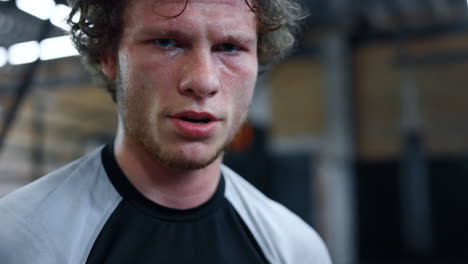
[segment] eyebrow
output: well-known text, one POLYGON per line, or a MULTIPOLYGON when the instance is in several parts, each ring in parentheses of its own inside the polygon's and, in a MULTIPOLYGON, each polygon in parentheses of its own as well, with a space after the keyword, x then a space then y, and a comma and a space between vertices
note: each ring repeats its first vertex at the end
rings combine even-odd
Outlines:
POLYGON ((174 29, 167 30, 154 27, 150 27, 152 28, 144 28, 142 29, 137 33, 144 36, 152 37, 157 36, 167 37, 185 40, 190 39, 190 34, 188 34, 182 31, 178 30, 172 30, 174 29))
MULTIPOLYGON (((191 39, 191 33, 176 29, 171 29, 167 30, 155 27, 149 28, 141 28, 137 34, 139 35, 151 37, 158 35, 163 37, 179 39, 187 41, 191 39)), ((228 42, 233 42, 250 43, 256 41, 256 35, 251 36, 242 32, 236 31, 237 32, 232 32, 224 34, 220 33, 218 38, 228 42)))
POLYGON ((238 44, 248 44, 256 41, 256 35, 253 37, 249 36, 245 34, 232 34, 221 37, 223 38, 228 42, 241 42, 238 44))

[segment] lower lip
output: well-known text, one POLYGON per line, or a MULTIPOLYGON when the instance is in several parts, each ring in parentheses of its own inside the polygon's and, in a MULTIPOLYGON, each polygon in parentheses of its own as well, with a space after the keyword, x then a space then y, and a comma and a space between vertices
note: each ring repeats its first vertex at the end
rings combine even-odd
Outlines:
POLYGON ((171 118, 171 120, 175 126, 178 131, 183 135, 187 137, 194 138, 204 138, 208 137, 214 133, 217 126, 218 125, 218 121, 210 121, 209 123, 203 124, 198 124, 190 122, 188 122, 178 118, 171 118))

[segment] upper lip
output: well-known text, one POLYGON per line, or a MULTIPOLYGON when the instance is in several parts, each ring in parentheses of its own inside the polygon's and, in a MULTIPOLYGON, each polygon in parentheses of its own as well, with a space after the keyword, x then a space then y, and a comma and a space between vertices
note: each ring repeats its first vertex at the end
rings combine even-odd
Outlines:
POLYGON ((211 121, 216 121, 221 120, 214 115, 208 112, 187 111, 182 111, 184 112, 182 112, 176 113, 176 114, 169 117, 176 118, 185 118, 201 120, 203 119, 207 119, 211 121))

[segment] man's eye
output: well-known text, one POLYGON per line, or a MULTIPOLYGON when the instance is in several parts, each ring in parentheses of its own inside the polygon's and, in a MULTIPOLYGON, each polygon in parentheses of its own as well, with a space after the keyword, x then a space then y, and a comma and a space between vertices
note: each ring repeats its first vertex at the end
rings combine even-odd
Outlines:
POLYGON ((158 39, 154 40, 155 45, 162 49, 170 49, 176 47, 177 43, 174 39, 158 39))
POLYGON ((240 51, 241 47, 237 46, 237 45, 225 43, 218 46, 218 50, 222 52, 231 53, 235 53, 239 51, 240 51))

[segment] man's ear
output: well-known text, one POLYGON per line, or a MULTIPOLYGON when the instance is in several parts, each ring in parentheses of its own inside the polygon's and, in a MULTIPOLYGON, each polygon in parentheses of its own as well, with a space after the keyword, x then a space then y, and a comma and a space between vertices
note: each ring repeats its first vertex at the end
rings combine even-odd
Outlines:
POLYGON ((117 66, 116 59, 117 61, 116 55, 107 51, 101 54, 101 69, 104 75, 110 79, 114 79, 116 77, 117 73, 116 64, 117 66))

